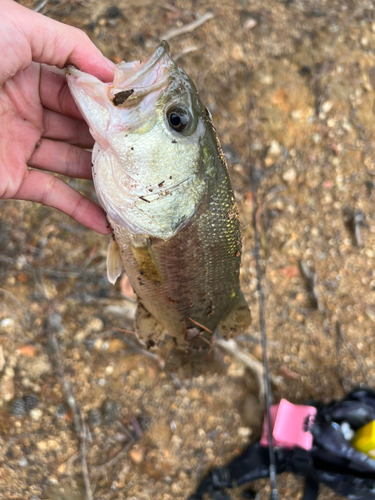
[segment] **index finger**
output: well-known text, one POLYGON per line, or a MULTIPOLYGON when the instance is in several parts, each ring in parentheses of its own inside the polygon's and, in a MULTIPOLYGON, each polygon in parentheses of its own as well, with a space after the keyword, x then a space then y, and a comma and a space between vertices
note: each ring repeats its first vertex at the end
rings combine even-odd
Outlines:
POLYGON ((41 65, 40 80, 39 86, 41 103, 44 107, 61 114, 70 116, 74 118, 79 118, 83 119, 81 114, 71 94, 63 71, 46 65, 41 65))

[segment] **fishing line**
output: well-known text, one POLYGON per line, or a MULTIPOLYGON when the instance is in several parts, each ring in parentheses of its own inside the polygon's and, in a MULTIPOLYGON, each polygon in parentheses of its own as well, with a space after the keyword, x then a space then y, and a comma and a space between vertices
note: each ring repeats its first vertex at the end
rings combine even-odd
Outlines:
POLYGON ((248 137, 250 177, 252 198, 254 239, 254 249, 253 251, 256 263, 257 287, 259 306, 259 314, 264 371, 265 395, 269 456, 270 463, 269 468, 271 491, 271 500, 279 500, 276 477, 276 463, 273 442, 270 414, 271 399, 272 393, 271 388, 267 350, 267 340, 265 314, 265 302, 262 284, 262 271, 260 261, 260 241, 257 217, 258 206, 257 197, 257 188, 259 180, 256 170, 251 161, 251 130, 249 117, 250 111, 250 101, 246 89, 250 87, 250 74, 248 66, 246 62, 246 49, 244 28, 240 17, 240 24, 242 28, 242 43, 244 58, 243 62, 244 70, 243 74, 244 80, 245 101, 246 125, 248 137))

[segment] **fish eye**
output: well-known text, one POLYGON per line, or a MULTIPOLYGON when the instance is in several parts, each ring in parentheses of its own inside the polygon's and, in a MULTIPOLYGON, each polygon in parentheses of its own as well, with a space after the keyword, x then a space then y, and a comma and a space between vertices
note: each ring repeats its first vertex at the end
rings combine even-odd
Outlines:
POLYGON ((172 129, 177 132, 181 133, 186 130, 189 124, 190 118, 189 114, 185 110, 178 108, 171 108, 167 113, 167 118, 168 122, 172 129))

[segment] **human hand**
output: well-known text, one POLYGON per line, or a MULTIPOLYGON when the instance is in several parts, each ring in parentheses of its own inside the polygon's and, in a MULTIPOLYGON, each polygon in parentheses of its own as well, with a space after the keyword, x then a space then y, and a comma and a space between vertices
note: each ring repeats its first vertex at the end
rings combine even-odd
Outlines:
POLYGON ((92 201, 86 198, 57 177, 46 172, 58 173, 77 178, 91 179, 91 153, 82 148, 91 148, 94 142, 70 93, 63 72, 56 69, 71 64, 105 81, 112 81, 114 64, 107 60, 82 31, 47 18, 19 5, 12 0, 0 0, 0 51, 1 55, 0 70, 0 199, 13 199, 34 201, 59 209, 84 225, 102 234, 110 233, 103 210, 92 201))

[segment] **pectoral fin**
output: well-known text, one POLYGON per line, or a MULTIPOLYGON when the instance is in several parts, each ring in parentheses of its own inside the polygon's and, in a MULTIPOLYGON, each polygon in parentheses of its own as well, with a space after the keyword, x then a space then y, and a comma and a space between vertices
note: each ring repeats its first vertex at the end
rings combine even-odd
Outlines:
POLYGON ((108 247, 107 258, 107 276, 110 283, 115 284, 117 278, 121 275, 122 271, 122 263, 120 250, 115 240, 111 240, 108 247))

